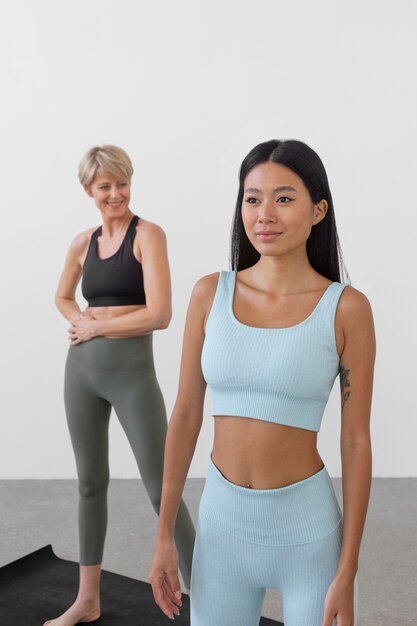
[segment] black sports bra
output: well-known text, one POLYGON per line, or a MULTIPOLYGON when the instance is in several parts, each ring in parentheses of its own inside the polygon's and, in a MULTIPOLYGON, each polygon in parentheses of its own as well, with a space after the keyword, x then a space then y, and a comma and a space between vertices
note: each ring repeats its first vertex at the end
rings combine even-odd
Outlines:
POLYGON ((133 251, 133 243, 136 232, 136 226, 140 218, 134 214, 131 220, 121 245, 115 254, 105 259, 100 259, 97 254, 97 239, 101 234, 102 230, 101 226, 93 232, 84 264, 81 288, 83 296, 88 302, 88 307, 113 306, 119 306, 135 304, 146 304, 146 298, 144 290, 142 265, 135 257, 133 251))

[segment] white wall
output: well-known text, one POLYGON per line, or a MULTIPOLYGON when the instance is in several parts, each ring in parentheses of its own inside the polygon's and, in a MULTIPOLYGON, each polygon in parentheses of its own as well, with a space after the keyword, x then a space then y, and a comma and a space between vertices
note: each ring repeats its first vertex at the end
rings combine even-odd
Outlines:
MULTIPOLYGON (((237 190, 237 172, 243 158, 256 143, 273 138, 300 138, 321 155, 329 176, 343 253, 353 285, 367 295, 373 307, 378 342, 372 414, 374 476, 417 476, 415 402, 411 400, 415 381, 416 323, 415 243, 417 226, 415 181, 416 157, 415 7, 413 2, 311 2, 182 0, 159 2, 100 0, 62 2, 13 0, 0 8, 1 100, 1 332, 1 401, 0 478, 75 477, 75 467, 64 415, 62 391, 68 324, 54 306, 54 293, 69 242, 81 230, 100 223, 98 211, 82 190, 76 176, 80 156, 92 145, 113 142, 127 149, 134 163, 132 211, 163 226, 168 238, 173 290, 173 321, 168 329, 154 333, 155 364, 169 415, 176 397, 184 318, 192 286, 200 276, 229 267, 229 233, 237 190)), ((332 476, 340 475, 339 428, 339 388, 336 380, 319 437, 319 450, 332 476)), ((111 427, 111 468, 113 477, 138 476, 127 442, 114 416, 111 427)), ((204 424, 189 476, 204 476, 213 435, 208 391, 204 424)))

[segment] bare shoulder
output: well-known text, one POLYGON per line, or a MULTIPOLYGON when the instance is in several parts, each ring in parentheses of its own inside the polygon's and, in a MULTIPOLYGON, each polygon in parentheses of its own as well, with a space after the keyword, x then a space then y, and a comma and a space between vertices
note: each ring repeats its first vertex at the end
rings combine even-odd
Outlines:
POLYGON ((344 338, 345 348, 347 344, 358 349, 366 346, 374 353, 376 349, 376 343, 374 323, 372 309, 369 299, 364 293, 348 284, 344 289, 340 297, 337 309, 337 324, 342 331, 344 338))
POLYGON ((217 286, 219 278, 220 272, 216 272, 204 276, 198 279, 193 288, 193 292, 197 298, 207 299, 211 300, 214 296, 217 286))
POLYGON ((70 245, 73 249, 78 251, 82 250, 85 246, 89 244, 91 237, 93 233, 98 227, 92 227, 76 235, 73 239, 70 245))
POLYGON ((139 240, 139 243, 151 240, 157 239, 162 241, 166 241, 166 236, 165 232, 161 226, 155 223, 145 219, 140 218, 137 223, 136 228, 137 240, 139 240))
POLYGON ((68 254, 69 258, 76 260, 82 265, 85 256, 93 233, 97 228, 97 226, 83 231, 75 236, 72 240, 69 247, 68 254))
POLYGON ((215 272, 201 277, 194 285, 191 298, 194 303, 198 306, 203 316, 204 322, 204 330, 205 328, 206 322, 211 309, 219 280, 220 272, 215 272))
POLYGON ((343 318, 353 316, 356 318, 372 315, 372 308, 369 300, 365 294, 351 285, 346 285, 340 297, 338 308, 343 318))
POLYGON ((339 357, 348 358, 352 361, 352 352, 363 355, 363 350, 366 346, 367 351, 371 354, 375 355, 376 349, 376 342, 374 325, 371 306, 369 301, 365 294, 359 290, 347 284, 344 288, 338 301, 335 316, 335 330, 336 346, 339 357))

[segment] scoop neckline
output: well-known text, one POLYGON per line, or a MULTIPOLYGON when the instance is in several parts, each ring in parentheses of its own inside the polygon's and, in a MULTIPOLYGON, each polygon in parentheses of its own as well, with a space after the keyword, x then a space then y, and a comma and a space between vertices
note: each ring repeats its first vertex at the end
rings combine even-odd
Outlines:
POLYGON ((238 320, 233 311, 233 306, 235 291, 237 276, 237 271, 232 269, 231 274, 234 274, 234 278, 231 284, 231 290, 230 288, 231 295, 229 298, 229 313, 232 320, 236 325, 249 329, 264 331, 282 331, 289 330, 300 327, 309 321, 314 315, 329 291, 337 281, 334 281, 329 284, 318 301, 314 308, 307 318, 306 318, 299 323, 288 327, 260 327, 248 325, 238 320))
POLYGON ((114 257, 118 254, 122 247, 126 239, 131 226, 134 219, 139 216, 133 215, 129 223, 122 241, 121 242, 119 247, 116 251, 115 253, 110 256, 103 259, 99 257, 97 251, 98 242, 97 240, 101 233, 102 235, 102 226, 99 227, 95 241, 95 245, 94 247, 96 259, 99 261, 106 261, 113 258, 114 257))

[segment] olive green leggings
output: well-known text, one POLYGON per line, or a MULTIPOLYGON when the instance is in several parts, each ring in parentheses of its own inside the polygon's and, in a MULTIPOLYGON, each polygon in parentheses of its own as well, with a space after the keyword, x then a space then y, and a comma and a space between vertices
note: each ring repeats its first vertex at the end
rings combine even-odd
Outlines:
MULTIPOLYGON (((65 370, 64 395, 67 420, 75 456, 79 483, 79 517, 80 565, 96 565, 102 562, 103 551, 107 524, 107 491, 109 480, 108 445, 108 430, 110 414, 113 407, 130 443, 146 490, 155 511, 159 516, 163 471, 164 450, 167 427, 166 409, 155 371, 152 345, 153 333, 143 336, 115 339, 100 337, 75 345, 70 345, 65 370)), ((178 552, 179 566, 185 585, 189 588, 191 580, 191 568, 195 536, 195 530, 187 507, 181 498, 175 529, 174 538, 178 552)))

